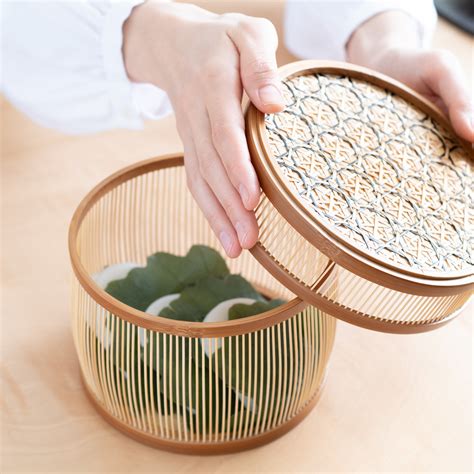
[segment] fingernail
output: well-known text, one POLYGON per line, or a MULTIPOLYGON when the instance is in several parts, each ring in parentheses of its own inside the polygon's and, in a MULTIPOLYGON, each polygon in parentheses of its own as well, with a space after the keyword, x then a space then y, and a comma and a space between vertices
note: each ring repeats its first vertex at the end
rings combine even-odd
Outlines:
POLYGON ((239 187, 239 193, 243 202, 245 207, 247 207, 249 202, 249 194, 247 188, 242 184, 240 184, 239 187))
POLYGON ((222 231, 219 236, 220 241, 223 247, 227 254, 230 254, 232 249, 232 240, 230 236, 226 231, 222 231))
POLYGON ((246 242, 248 233, 244 226, 239 222, 235 223, 235 228, 237 232, 240 244, 244 249, 246 242))
POLYGON ((283 103, 283 97, 281 93, 275 85, 270 84, 263 87, 259 89, 259 97, 263 105, 279 105, 283 103))

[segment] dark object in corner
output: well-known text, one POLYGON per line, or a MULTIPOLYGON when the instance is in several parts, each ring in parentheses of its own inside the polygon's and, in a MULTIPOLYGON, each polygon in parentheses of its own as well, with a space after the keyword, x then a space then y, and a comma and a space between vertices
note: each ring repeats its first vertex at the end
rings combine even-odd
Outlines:
POLYGON ((435 0, 435 5, 439 15, 472 35, 474 35, 474 2, 471 0, 435 0))

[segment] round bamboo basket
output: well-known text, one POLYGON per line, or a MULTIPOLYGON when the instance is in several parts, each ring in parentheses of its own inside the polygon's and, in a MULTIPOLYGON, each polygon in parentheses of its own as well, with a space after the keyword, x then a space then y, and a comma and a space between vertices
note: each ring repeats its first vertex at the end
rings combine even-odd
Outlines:
POLYGON ((118 429, 140 441, 164 449, 189 454, 214 454, 252 448, 277 438, 297 424, 311 409, 318 399, 335 337, 336 320, 297 298, 274 278, 247 251, 238 259, 227 262, 232 273, 240 273, 268 296, 285 298, 288 303, 259 315, 221 323, 203 323, 178 321, 147 314, 121 303, 96 285, 92 276, 109 265, 124 262, 135 262, 144 265, 148 256, 160 250, 182 256, 196 243, 220 249, 218 242, 187 189, 182 156, 167 156, 136 164, 109 177, 89 193, 78 207, 70 226, 69 247, 74 274, 73 295, 73 334, 84 384, 88 395, 101 415, 118 429), (214 349, 209 358, 203 351, 203 343, 214 349))
POLYGON ((474 196, 472 146, 455 135, 445 117, 425 99, 398 82, 367 69, 343 63, 320 61, 301 61, 280 68, 287 108, 281 113, 266 116, 250 105, 246 118, 248 143, 264 194, 257 210, 260 232, 259 243, 252 250, 254 255, 281 283, 307 302, 342 320, 374 330, 397 333, 411 333, 431 330, 453 319, 468 301, 474 286, 474 196))

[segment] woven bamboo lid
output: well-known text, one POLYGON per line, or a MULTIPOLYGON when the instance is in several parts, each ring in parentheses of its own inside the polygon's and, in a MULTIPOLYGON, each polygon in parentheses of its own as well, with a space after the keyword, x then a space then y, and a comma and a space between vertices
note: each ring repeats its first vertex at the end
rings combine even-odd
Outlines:
MULTIPOLYGON (((247 115, 247 134, 252 157, 267 201, 263 207, 275 209, 286 221, 285 225, 298 233, 306 242, 299 247, 295 242, 291 258, 301 262, 316 251, 321 255, 322 265, 315 264, 313 273, 292 268, 288 257, 271 249, 265 231, 253 251, 255 257, 278 278, 309 303, 322 307, 335 316, 369 328, 393 332, 412 332, 430 329, 451 318, 467 300, 473 288, 474 250, 474 207, 472 146, 454 135, 448 122, 437 109, 417 94, 398 82, 369 70, 344 63, 313 61, 303 61, 284 66, 280 71, 285 90, 286 108, 283 112, 266 116, 250 105, 247 115), (393 315, 380 315, 357 306, 356 299, 330 297, 321 290, 331 272, 348 273, 366 282, 373 294, 359 297, 376 297, 375 288, 395 290, 384 295, 394 307, 393 315), (400 299, 404 294, 417 295, 424 298, 423 316, 396 316, 396 296, 400 299), (429 315, 429 306, 436 309, 434 318, 429 315), (448 305, 442 312, 438 307, 448 305)), ((411 304, 406 311, 415 311, 411 304)))

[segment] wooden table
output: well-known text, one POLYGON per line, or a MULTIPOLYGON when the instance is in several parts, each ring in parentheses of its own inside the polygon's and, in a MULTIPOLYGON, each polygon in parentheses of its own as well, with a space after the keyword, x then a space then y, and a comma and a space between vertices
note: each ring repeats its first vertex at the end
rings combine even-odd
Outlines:
MULTIPOLYGON (((140 445, 117 432, 99 417, 86 398, 80 382, 79 370, 70 329, 70 268, 66 242, 68 223, 78 202, 94 184, 117 169, 140 159, 177 150, 180 146, 172 117, 146 125, 144 132, 116 131, 82 137, 70 137, 36 126, 3 100, 2 105, 2 246, 1 405, 2 415, 1 472, 154 472, 167 473, 292 472, 429 472, 438 471, 471 472, 472 386, 472 323, 469 311, 447 326, 432 333, 410 336, 381 334, 340 323, 326 387, 318 406, 296 429, 270 445, 242 454, 203 458, 171 454, 140 445)), ((467 75, 472 79, 471 39, 442 22, 437 33, 436 44, 450 47, 462 60, 467 75)), ((283 50, 279 58, 288 59, 283 50)), ((281 15, 273 21, 281 24, 281 15)))

